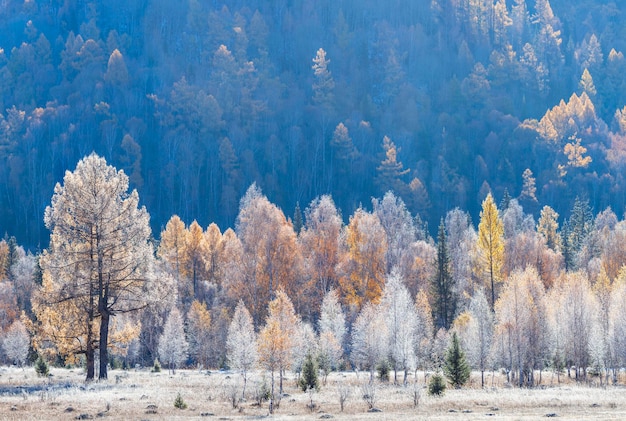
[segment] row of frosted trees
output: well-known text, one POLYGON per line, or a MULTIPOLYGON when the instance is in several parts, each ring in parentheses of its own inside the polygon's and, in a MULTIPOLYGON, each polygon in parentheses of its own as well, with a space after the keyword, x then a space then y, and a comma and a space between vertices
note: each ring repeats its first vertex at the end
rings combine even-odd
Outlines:
MULTIPOLYGON (((336 290, 330 290, 323 298, 320 318, 315 326, 303 321, 295 311, 292 300, 280 289, 268 306, 268 316, 256 333, 252 317, 241 300, 237 306, 228 329, 226 344, 228 367, 241 371, 244 381, 244 394, 247 375, 254 368, 262 368, 279 377, 281 392, 283 375, 288 368, 299 372, 308 354, 315 358, 324 376, 331 371, 350 367, 368 372, 369 382, 373 381, 376 370, 385 364, 392 369, 394 383, 406 383, 416 370, 437 371, 442 368, 452 332, 458 333, 471 366, 481 373, 481 386, 489 384, 484 373, 503 369, 508 382, 521 386, 534 386, 541 383, 543 371, 551 371, 551 382, 565 374, 577 380, 594 379, 602 383, 618 382, 618 370, 626 364, 625 340, 626 318, 623 303, 626 298, 626 271, 612 285, 606 276, 592 285, 582 272, 566 273, 549 291, 545 288, 535 268, 515 271, 504 284, 493 313, 483 289, 477 290, 469 300, 469 306, 455 320, 450 330, 442 328, 435 332, 431 310, 426 294, 422 290, 414 301, 400 276, 396 271, 388 276, 380 301, 366 303, 352 324, 350 331, 336 290)), ((176 308, 168 320, 161 342, 170 346, 172 351, 159 350, 162 358, 172 369, 187 362, 187 343, 183 333, 183 321, 176 308), (173 316, 180 327, 176 331, 169 328, 173 316)))
MULTIPOLYGON (((509 380, 528 385, 540 382, 543 369, 568 369, 570 375, 582 380, 592 373, 608 381, 624 363, 620 354, 622 267, 626 253, 626 225, 608 208, 594 218, 586 201, 577 200, 569 217, 559 229, 558 214, 546 205, 537 223, 507 194, 498 206, 490 193, 484 199, 477 232, 467 213, 455 208, 440 222, 436 242, 393 192, 372 201, 372 211, 359 208, 345 224, 330 196, 322 196, 289 219, 253 185, 242 199, 236 226, 223 232, 213 223, 205 231, 196 221, 188 226, 175 216, 166 224, 156 248, 149 232, 146 209, 138 207, 137 192, 127 193, 128 178, 94 154, 81 161, 74 173, 67 172, 64 184, 56 187, 51 206, 46 210, 46 222, 52 232, 50 247, 38 257, 25 252, 11 238, 0 242, 1 267, 0 298, 2 337, 24 330, 10 327, 14 321, 27 327, 34 350, 66 364, 86 361, 91 377, 98 359, 100 375, 106 377, 107 361, 149 365, 158 356, 165 364, 213 367, 232 365, 225 352, 236 306, 249 311, 254 332, 261 334, 272 317, 272 302, 284 294, 293 306, 295 333, 304 329, 322 351, 322 367, 370 369, 386 361, 394 368, 394 379, 417 368, 438 369, 450 329, 456 329, 476 368, 482 371, 504 367, 509 380), (346 327, 325 333, 325 301, 333 296, 346 327), (184 339, 187 345, 178 347, 181 356, 176 358, 163 337, 184 339)), ((536 202, 533 176, 528 171, 520 201, 536 202)), ((296 359, 286 365, 298 367, 296 359)))

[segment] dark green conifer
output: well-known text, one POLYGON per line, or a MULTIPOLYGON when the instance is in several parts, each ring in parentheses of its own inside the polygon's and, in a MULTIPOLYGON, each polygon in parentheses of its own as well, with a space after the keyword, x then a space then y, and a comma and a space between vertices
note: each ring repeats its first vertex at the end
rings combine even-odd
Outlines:
POLYGON ((465 352, 462 350, 456 331, 453 334, 451 343, 446 352, 444 364, 444 372, 450 384, 456 388, 461 388, 469 379, 471 372, 470 367, 466 359, 465 352))
POLYGON ((310 353, 306 357, 302 370, 301 377, 299 383, 300 388, 305 392, 310 389, 319 390, 318 371, 318 367, 316 361, 310 353))
POLYGON ((433 310, 435 317, 435 323, 438 328, 442 328, 449 329, 454 319, 456 310, 456 294, 454 290, 454 280, 451 273, 450 264, 450 259, 447 244, 445 227, 443 217, 438 228, 437 245, 437 254, 435 264, 436 266, 435 275, 432 282, 431 289, 434 300, 433 310))
POLYGON ((303 219, 301 210, 299 204, 297 201, 294 213, 293 224, 293 228, 296 234, 300 234, 301 231, 303 227, 303 219))

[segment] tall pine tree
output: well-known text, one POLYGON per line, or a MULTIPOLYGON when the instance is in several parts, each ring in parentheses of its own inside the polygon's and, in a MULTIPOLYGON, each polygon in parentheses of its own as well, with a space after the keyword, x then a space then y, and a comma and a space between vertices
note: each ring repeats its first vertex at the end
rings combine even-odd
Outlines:
POLYGON ((593 231, 593 213, 590 207, 588 200, 584 200, 577 196, 575 200, 567 226, 567 230, 563 229, 564 233, 563 235, 567 237, 563 239, 563 246, 568 249, 564 250, 566 256, 566 270, 576 269, 576 262, 578 253, 580 252, 587 237, 593 231))
POLYGON ((434 305, 433 308, 437 328, 442 328, 449 329, 455 317, 456 305, 456 295, 454 281, 451 271, 450 264, 450 259, 447 244, 445 227, 443 217, 439 223, 437 242, 437 254, 435 262, 436 268, 431 287, 434 305))

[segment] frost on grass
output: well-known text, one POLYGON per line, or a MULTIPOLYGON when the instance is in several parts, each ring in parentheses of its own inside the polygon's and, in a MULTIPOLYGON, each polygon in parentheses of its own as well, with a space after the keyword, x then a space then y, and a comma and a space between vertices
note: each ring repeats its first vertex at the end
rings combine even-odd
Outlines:
MULTIPOLYGON (((248 418, 266 417, 268 412, 269 379, 260 371, 255 370, 250 373, 249 391, 245 400, 233 405, 241 396, 242 378, 228 373, 213 372, 208 377, 204 371, 178 369, 176 374, 150 373, 150 369, 111 372, 111 380, 85 385, 83 371, 51 368, 51 377, 44 379, 38 377, 32 367, 24 369, 13 368, 0 368, 0 414, 11 414, 16 419, 66 420, 86 413, 96 419, 99 413, 111 419, 141 419, 153 415, 163 420, 184 417, 196 418, 209 413, 218 418, 230 418, 244 416, 248 418), (16 390, 24 386, 33 392, 6 394, 7 389, 16 390), (173 406, 179 395, 182 402, 188 406, 184 411, 173 406), (115 384, 114 375, 126 376, 125 381, 115 384), (70 407, 74 409, 71 414, 63 411, 70 407)), ((327 387, 321 388, 319 392, 303 393, 297 384, 297 376, 287 371, 284 382, 285 396, 275 410, 278 418, 287 416, 296 421, 312 419, 312 414, 321 413, 344 419, 363 419, 371 408, 382 408, 386 419, 427 419, 431 417, 453 419, 463 413, 481 414, 492 413, 503 419, 529 418, 534 419, 544 418, 546 414, 557 413, 560 418, 595 419, 626 419, 626 405, 623 401, 623 389, 609 387, 602 389, 570 383, 563 386, 532 389, 505 388, 506 375, 495 373, 493 381, 494 388, 480 389, 480 372, 473 372, 473 385, 459 390, 450 387, 443 396, 437 397, 427 394, 423 380, 408 386, 381 383, 376 380, 370 386, 367 375, 358 378, 354 372, 330 373, 327 387)), ((418 378, 423 379, 423 372, 418 374, 418 378)))

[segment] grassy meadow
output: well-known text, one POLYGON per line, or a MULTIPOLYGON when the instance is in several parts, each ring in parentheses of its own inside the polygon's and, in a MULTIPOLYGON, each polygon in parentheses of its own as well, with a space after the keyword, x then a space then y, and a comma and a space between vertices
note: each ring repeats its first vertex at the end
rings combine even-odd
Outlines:
POLYGON ((73 419, 170 420, 194 419, 217 420, 281 419, 290 420, 330 419, 345 420, 445 420, 449 419, 480 420, 486 419, 525 420, 553 417, 564 419, 626 419, 626 388, 619 386, 578 385, 567 381, 557 384, 556 378, 544 373, 543 386, 532 389, 522 389, 505 386, 504 377, 498 374, 485 376, 490 387, 481 390, 479 373, 474 373, 469 386, 460 390, 448 389, 442 397, 428 396, 422 372, 418 373, 417 387, 412 375, 408 386, 375 383, 373 406, 381 412, 368 412, 369 406, 362 396, 367 392, 363 388, 369 373, 331 373, 319 392, 305 393, 296 387, 296 377, 290 372, 284 382, 284 394, 274 414, 269 416, 267 400, 257 405, 255 396, 262 394, 262 383, 270 384, 270 377, 260 372, 252 373, 248 381, 245 400, 233 407, 233 401, 240 398, 243 383, 239 374, 204 370, 178 370, 173 374, 166 372, 152 373, 148 370, 110 371, 108 380, 86 384, 82 369, 51 369, 51 376, 46 379, 38 378, 33 368, 2 367, 0 371, 0 420, 69 420, 73 419), (174 403, 179 393, 187 408, 177 409, 174 403), (342 412, 340 405, 340 391, 349 393, 342 412))

